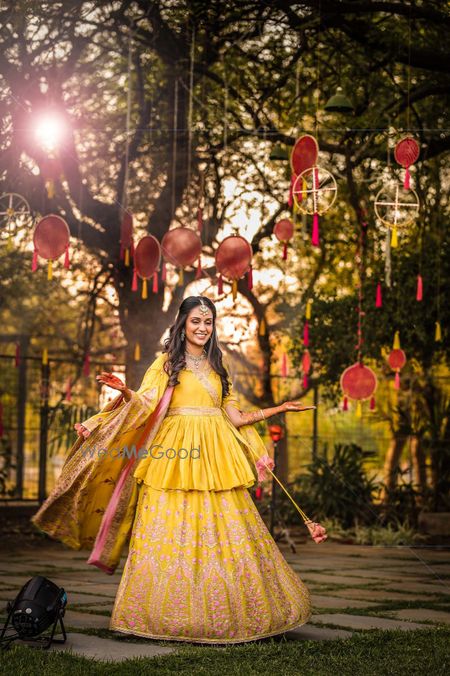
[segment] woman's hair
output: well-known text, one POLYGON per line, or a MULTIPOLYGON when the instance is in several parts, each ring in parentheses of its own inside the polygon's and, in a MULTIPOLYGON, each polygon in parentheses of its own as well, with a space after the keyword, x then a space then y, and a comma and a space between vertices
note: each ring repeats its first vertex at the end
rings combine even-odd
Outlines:
POLYGON ((222 397, 225 398, 229 392, 229 384, 227 371, 223 365, 222 356, 222 351, 220 348, 216 330, 216 309, 214 303, 208 298, 204 296, 191 296, 184 299, 179 308, 177 316, 174 323, 169 330, 169 337, 165 339, 163 353, 168 352, 168 357, 164 367, 169 376, 169 386, 173 386, 179 383, 178 376, 179 372, 186 366, 185 354, 186 344, 186 337, 182 340, 181 335, 182 329, 185 328, 186 320, 191 310, 201 304, 201 300, 211 310, 213 317, 213 327, 211 336, 205 344, 205 348, 209 362, 216 373, 220 376, 222 384, 222 397))

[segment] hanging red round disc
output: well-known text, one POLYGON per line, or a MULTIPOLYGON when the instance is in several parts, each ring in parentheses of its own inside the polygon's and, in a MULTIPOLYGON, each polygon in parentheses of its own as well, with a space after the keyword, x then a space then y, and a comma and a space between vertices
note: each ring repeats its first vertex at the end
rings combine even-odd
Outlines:
POLYGON ((149 279, 158 270, 161 256, 161 248, 157 239, 152 234, 141 238, 136 247, 134 254, 134 262, 137 274, 144 279, 149 279))
POLYGON ((184 267, 193 264, 196 259, 200 256, 202 248, 202 243, 201 238, 197 232, 189 228, 183 227, 179 227, 167 231, 163 237, 161 244, 162 253, 164 260, 178 267, 184 267))
POLYGON ((64 253, 70 240, 70 231, 68 225, 64 219, 57 215, 51 214, 43 217, 36 225, 33 236, 34 248, 42 258, 54 260, 64 253))
POLYGON ((403 368, 407 361, 405 352, 401 349, 393 349, 390 353, 387 358, 388 363, 392 370, 399 370, 403 368))
POLYGON ((232 280, 241 278, 250 268, 253 254, 250 243, 244 238, 238 235, 232 235, 225 238, 220 244, 215 253, 215 259, 217 271, 223 276, 232 280))
POLYGON ((370 399, 373 395, 377 386, 377 378, 372 369, 358 362, 347 368, 342 374, 340 382, 344 394, 350 398, 356 400, 363 400, 370 399))
POLYGON ((420 153, 420 148, 418 142, 413 137, 409 136, 399 141, 395 146, 394 155, 395 159, 402 167, 407 168, 416 162, 420 153))
POLYGON ((131 212, 125 211, 122 219, 121 226, 121 230, 120 241, 124 249, 131 248, 132 239, 133 235, 133 216, 131 212))
POLYGON ((290 219, 282 219, 276 223, 273 231, 278 240, 282 242, 286 242, 290 240, 293 236, 294 232, 294 225, 290 219))
POLYGON ((304 134, 295 143, 290 158, 291 169, 293 173, 298 176, 303 172, 317 164, 318 155, 319 149, 318 144, 315 138, 308 134, 304 134))

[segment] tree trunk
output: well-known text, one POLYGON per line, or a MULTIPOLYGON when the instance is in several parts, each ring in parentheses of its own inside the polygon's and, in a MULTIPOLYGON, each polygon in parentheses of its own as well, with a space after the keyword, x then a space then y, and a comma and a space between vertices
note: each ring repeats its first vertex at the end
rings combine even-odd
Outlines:
POLYGON ((425 456, 421 442, 421 440, 417 435, 413 435, 410 440, 411 455, 413 470, 413 481, 418 487, 421 493, 424 493, 427 487, 427 478, 426 461, 425 456))
POLYGON ((382 497, 383 501, 387 500, 389 491, 393 490, 396 485, 397 471, 400 459, 406 440, 406 438, 402 435, 395 434, 392 438, 386 455, 383 473, 385 489, 382 497))

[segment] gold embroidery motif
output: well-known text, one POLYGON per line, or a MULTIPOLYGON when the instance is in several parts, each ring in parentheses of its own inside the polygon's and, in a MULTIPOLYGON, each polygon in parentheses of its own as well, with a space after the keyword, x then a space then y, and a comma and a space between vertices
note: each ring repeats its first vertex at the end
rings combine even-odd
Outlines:
POLYGON ((166 416, 181 415, 197 415, 201 416, 206 415, 210 416, 211 415, 222 416, 222 409, 218 407, 186 407, 173 407, 168 409, 166 416))

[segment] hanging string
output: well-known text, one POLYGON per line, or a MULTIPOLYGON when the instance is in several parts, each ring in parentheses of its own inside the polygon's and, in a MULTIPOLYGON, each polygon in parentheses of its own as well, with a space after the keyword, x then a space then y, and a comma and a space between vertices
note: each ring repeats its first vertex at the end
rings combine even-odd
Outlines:
POLYGON ((131 81, 132 59, 132 33, 130 29, 128 51, 127 78, 127 100, 126 123, 126 134, 124 176, 121 203, 122 208, 125 211, 128 205, 128 192, 129 170, 129 159, 130 137, 131 111, 131 103, 132 85, 131 81))
POLYGON ((407 79, 407 97, 406 120, 406 126, 408 132, 410 128, 410 99, 411 77, 411 41, 412 37, 411 24, 411 3, 409 6, 408 29, 408 56, 407 79))
POLYGON ((228 110, 228 87, 227 76, 224 59, 223 52, 221 58, 223 72, 224 88, 224 116, 223 137, 223 141, 224 153, 227 149, 228 137, 228 126, 227 122, 228 110))
POLYGON ((315 126, 315 136, 318 141, 319 129, 319 121, 320 99, 320 59, 319 55, 320 39, 321 10, 321 0, 319 0, 318 11, 318 19, 319 23, 317 35, 316 59, 317 95, 316 105, 315 126))
POLYGON ((177 151, 177 136, 178 114, 178 79, 176 79, 174 86, 174 99, 173 132, 173 140, 172 163, 172 183, 171 206, 171 213, 172 219, 175 215, 175 199, 176 173, 177 151))
POLYGON ((192 32, 190 56, 189 86, 188 116, 188 156, 187 179, 187 185, 189 189, 191 177, 192 149, 192 135, 193 113, 193 98, 194 76, 195 41, 195 27, 193 27, 192 32))

